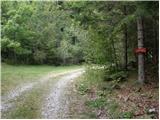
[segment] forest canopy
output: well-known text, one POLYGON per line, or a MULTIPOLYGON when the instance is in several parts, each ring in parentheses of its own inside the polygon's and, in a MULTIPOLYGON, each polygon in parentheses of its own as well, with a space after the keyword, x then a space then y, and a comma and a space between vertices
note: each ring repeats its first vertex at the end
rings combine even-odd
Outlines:
POLYGON ((30 1, 21 2, 15 1, 10 2, 8 1, 2 1, 1 4, 2 9, 1 32, 1 47, 2 61, 12 64, 22 63, 23 64, 51 64, 55 65, 78 64, 83 62, 95 64, 114 64, 118 67, 126 66, 129 63, 137 62, 137 56, 134 52, 134 49, 137 48, 137 25, 136 20, 138 16, 141 16, 143 21, 144 43, 145 48, 147 48, 146 61, 154 64, 158 64, 158 22, 159 14, 158 12, 159 6, 157 1, 135 2, 120 2, 88 1, 79 1, 75 2, 71 1, 46 1, 48 2, 30 1))

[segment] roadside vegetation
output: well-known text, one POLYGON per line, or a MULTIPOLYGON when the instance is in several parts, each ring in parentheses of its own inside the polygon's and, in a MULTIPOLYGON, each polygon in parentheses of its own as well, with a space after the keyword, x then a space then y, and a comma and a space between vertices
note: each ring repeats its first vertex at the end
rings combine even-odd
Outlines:
POLYGON ((106 69, 94 69, 90 66, 85 74, 79 78, 78 82, 76 85, 77 94, 81 95, 82 99, 83 103, 84 101, 83 108, 83 113, 81 110, 81 116, 82 114, 87 115, 84 117, 91 118, 113 118, 117 119, 128 118, 126 119, 133 118, 142 118, 140 119, 149 118, 147 119, 154 118, 158 118, 158 112, 159 106, 158 108, 159 96, 158 98, 159 91, 157 83, 153 83, 154 79, 155 78, 150 78, 149 84, 147 84, 142 87, 142 86, 138 84, 137 79, 137 74, 135 69, 130 70, 126 73, 127 75, 114 73, 109 72, 111 77, 108 76, 107 78, 102 76, 106 75, 106 69))

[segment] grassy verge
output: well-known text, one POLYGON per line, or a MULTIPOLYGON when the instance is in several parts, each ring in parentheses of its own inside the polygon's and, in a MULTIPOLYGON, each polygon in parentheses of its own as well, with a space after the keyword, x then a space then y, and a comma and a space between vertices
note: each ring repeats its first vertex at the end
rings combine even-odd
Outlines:
POLYGON ((13 107, 8 111, 2 113, 2 118, 13 119, 34 119, 41 118, 41 110, 43 103, 43 102, 46 98, 46 96, 49 92, 51 87, 52 88, 53 87, 55 82, 59 79, 60 76, 57 77, 53 79, 51 79, 44 84, 39 84, 39 85, 34 87, 33 89, 22 96, 17 98, 17 99, 13 101, 11 101, 15 103, 15 106, 13 107))
POLYGON ((18 65, 20 66, 13 65, 9 65, 2 63, 1 70, 1 91, 2 95, 6 93, 17 86, 23 83, 31 82, 35 81, 42 76, 50 72, 57 73, 64 72, 75 69, 83 67, 81 66, 62 66, 58 67, 46 65, 18 65))
MULTIPOLYGON (((77 84, 77 88, 78 92, 81 96, 87 96, 85 97, 84 106, 86 107, 85 111, 84 115, 85 114, 90 118, 104 118, 108 119, 108 118, 112 119, 127 118, 158 118, 158 88, 156 84, 157 83, 152 82, 148 83, 143 86, 139 86, 137 82, 137 73, 135 70, 131 71, 128 72, 128 76, 126 80, 125 81, 117 82, 113 79, 106 81, 104 76, 106 72, 102 69, 93 69, 95 70, 88 69, 84 75, 85 76, 82 76, 77 84), (154 110, 154 112, 150 113, 147 112, 150 110, 154 110)), ((113 75, 115 76, 116 74, 113 75)))

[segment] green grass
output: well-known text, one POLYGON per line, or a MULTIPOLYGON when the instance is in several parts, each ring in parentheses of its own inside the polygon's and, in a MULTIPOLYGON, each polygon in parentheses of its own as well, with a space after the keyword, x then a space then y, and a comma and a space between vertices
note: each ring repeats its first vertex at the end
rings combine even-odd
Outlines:
POLYGON ((81 66, 76 66, 78 65, 70 66, 61 66, 57 67, 50 65, 18 65, 10 65, 3 63, 1 65, 1 91, 2 95, 19 85, 23 83, 31 82, 35 81, 42 76, 50 72, 57 73, 64 72, 75 69, 83 67, 81 66))
POLYGON ((90 107, 93 108, 101 108, 105 107, 106 103, 106 98, 105 100, 102 96, 102 98, 98 98, 94 100, 85 101, 87 102, 85 104, 90 107))
POLYGON ((48 86, 48 82, 47 84, 43 85, 43 88, 42 85, 39 86, 35 88, 24 96, 24 98, 19 98, 17 103, 17 100, 16 103, 16 109, 12 110, 9 115, 7 112, 7 118, 18 119, 33 119, 40 118, 41 112, 41 106, 46 94, 49 89, 47 86, 48 86))
MULTIPOLYGON (((1 73, 2 75, 1 83, 2 91, 2 95, 13 89, 17 86, 21 84, 26 83, 33 82, 39 79, 40 77, 45 75, 49 73, 50 72, 57 73, 61 73, 77 69, 82 68, 82 66, 75 66, 77 65, 71 66, 60 66, 58 67, 46 65, 21 65, 15 66, 17 65, 12 65, 4 64, 3 62, 2 67, 1 73)), ((26 118, 31 119, 36 118, 40 118, 42 104, 45 98, 49 91, 53 86, 60 76, 55 77, 57 78, 51 79, 44 84, 41 84, 41 83, 37 86, 36 86, 31 90, 19 97, 16 98, 18 99, 11 101, 14 102, 16 106, 15 108, 11 108, 9 111, 5 112, 2 113, 2 118, 15 118, 19 119, 21 118, 25 119, 26 118)))
POLYGON ((3 112, 2 113, 2 118, 9 119, 34 119, 41 118, 41 109, 44 101, 50 90, 50 88, 52 88, 57 80, 61 77, 59 76, 54 79, 51 79, 44 84, 39 84, 39 85, 34 87, 31 91, 29 91, 16 99, 15 101, 14 99, 14 102, 16 106, 16 107, 11 108, 9 111, 3 112))
POLYGON ((29 95, 25 96, 25 99, 19 100, 19 102, 17 102, 16 109, 12 110, 9 115, 7 112, 6 114, 8 115, 3 118, 21 119, 27 119, 38 118, 38 117, 40 113, 41 102, 42 100, 43 94, 44 90, 43 92, 41 89, 38 89, 31 91, 29 95))

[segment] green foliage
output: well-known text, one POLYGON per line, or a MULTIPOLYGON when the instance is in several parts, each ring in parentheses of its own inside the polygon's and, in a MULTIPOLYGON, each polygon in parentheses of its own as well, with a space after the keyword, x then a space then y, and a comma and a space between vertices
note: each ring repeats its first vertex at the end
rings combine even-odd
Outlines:
POLYGON ((98 99, 88 101, 87 100, 85 104, 90 107, 95 108, 103 108, 106 104, 106 100, 103 98, 96 98, 98 99))
MULTIPOLYGON (((64 64, 79 63, 83 58, 83 53, 81 52, 79 39, 81 38, 81 32, 84 30, 78 29, 73 31, 70 29, 74 28, 74 22, 69 16, 68 11, 61 10, 59 5, 54 2, 53 3, 47 2, 43 4, 36 2, 17 2, 13 1, 9 2, 3 1, 2 4, 2 24, 3 22, 2 29, 2 60, 7 62, 8 60, 13 61, 17 63, 36 64, 42 64, 46 63, 53 64, 62 64, 61 61, 64 64), (72 44, 73 39, 74 37, 78 39, 72 44), (78 35, 75 34, 75 31, 77 31, 78 35), (14 58, 12 57, 14 53, 14 58)), ((76 25, 77 29, 79 27, 76 25)))
POLYGON ((88 89, 87 85, 83 84, 81 84, 78 86, 78 90, 81 95, 83 95, 87 93, 88 89))
POLYGON ((106 73, 104 80, 109 80, 107 81, 112 80, 123 81, 124 79, 124 82, 127 78, 128 74, 126 71, 122 71, 116 72, 116 71, 112 73, 110 71, 107 75, 106 73))
POLYGON ((1 39, 1 49, 7 50, 6 49, 16 50, 20 48, 21 44, 19 42, 10 40, 7 38, 5 37, 1 39))
POLYGON ((98 69, 98 67, 99 67, 101 66, 97 66, 97 67, 97 69, 95 65, 90 65, 92 66, 87 66, 86 69, 85 75, 85 79, 90 80, 88 81, 89 83, 87 84, 93 85, 97 84, 98 86, 97 82, 100 83, 102 82, 105 74, 105 70, 103 69, 98 69))
POLYGON ((41 63, 42 64, 46 57, 46 53, 42 51, 36 51, 34 54, 34 58, 37 63, 41 63))
POLYGON ((128 119, 129 119, 133 118, 133 114, 134 115, 132 111, 130 112, 123 112, 121 116, 119 117, 125 119, 123 118, 128 119))

